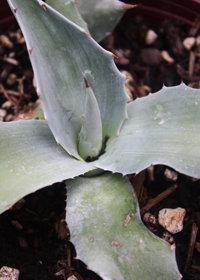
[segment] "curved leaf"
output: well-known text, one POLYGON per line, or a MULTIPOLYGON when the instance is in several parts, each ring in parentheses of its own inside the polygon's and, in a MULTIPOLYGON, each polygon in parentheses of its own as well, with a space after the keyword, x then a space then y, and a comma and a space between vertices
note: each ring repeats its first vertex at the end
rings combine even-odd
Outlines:
POLYGON ((113 174, 107 173, 101 176, 92 178, 83 178, 79 177, 73 180, 67 180, 66 183, 68 191, 67 200, 66 219, 70 232, 71 240, 74 244, 77 252, 77 257, 87 264, 89 269, 93 270, 101 276, 105 280, 147 280, 151 279, 158 280, 169 280, 182 279, 176 263, 174 250, 170 250, 170 245, 148 231, 141 221, 136 196, 128 178, 124 178, 119 174, 113 174))
POLYGON ((69 156, 61 146, 58 146, 47 124, 43 121, 30 120, 32 121, 19 121, 6 123, 0 122, 0 179, 0 212, 3 211, 22 197, 42 187, 70 178, 83 174, 93 169, 89 164, 77 160, 69 156))
POLYGON ((84 113, 85 95, 86 97, 84 81, 82 76, 82 72, 92 88, 97 100, 101 115, 103 132, 103 139, 107 136, 111 139, 117 135, 126 116, 126 103, 128 99, 126 94, 124 85, 125 77, 117 70, 111 53, 106 51, 102 48, 90 37, 86 34, 84 30, 65 18, 49 6, 40 0, 40 4, 35 0, 8 0, 21 27, 23 33, 25 37, 34 71, 44 113, 50 127, 56 139, 69 153, 80 159, 77 149, 77 140, 81 127, 81 119, 77 118, 84 113), (112 105, 113 110, 110 109, 112 105))
POLYGON ((76 24, 89 32, 88 28, 86 23, 81 16, 77 8, 77 3, 76 5, 75 0, 67 0, 69 1, 63 0, 46 0, 45 2, 67 18, 76 24))
POLYGON ((81 15, 87 24, 90 31, 92 37, 98 42, 100 42, 108 33, 112 31, 119 21, 120 19, 123 15, 125 11, 135 6, 129 5, 117 0, 79 0, 78 3, 77 7, 81 15))
POLYGON ((119 172, 124 174, 133 173, 137 173, 146 168, 152 164, 163 164, 168 165, 180 172, 193 177, 200 178, 200 151, 199 147, 200 135, 200 90, 190 88, 183 84, 175 87, 165 87, 157 93, 138 99, 127 105, 129 120, 124 121, 119 137, 116 137, 108 146, 105 154, 97 161, 92 163, 97 167, 115 172, 119 172))

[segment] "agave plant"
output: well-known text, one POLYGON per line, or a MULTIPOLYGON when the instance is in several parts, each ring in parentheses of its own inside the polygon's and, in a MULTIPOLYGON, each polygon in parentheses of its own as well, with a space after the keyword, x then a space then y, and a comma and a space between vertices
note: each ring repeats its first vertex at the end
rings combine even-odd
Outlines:
POLYGON ((23 196, 38 189, 56 182, 66 180, 67 194, 66 220, 70 230, 71 240, 75 245, 78 257, 105 280, 166 279, 181 279, 175 258, 175 251, 165 242, 148 231, 141 221, 137 199, 126 175, 139 172, 152 164, 163 164, 168 165, 189 176, 200 177, 200 152, 198 148, 200 133, 199 117, 200 91, 190 88, 183 84, 171 88, 164 87, 158 92, 129 103, 125 90, 124 83, 126 79, 117 69, 113 60, 113 54, 105 50, 83 29, 40 0, 7 0, 20 25, 26 41, 37 84, 37 91, 42 104, 45 120, 24 120, 7 123, 0 122, 0 208, 2 212, 23 196))

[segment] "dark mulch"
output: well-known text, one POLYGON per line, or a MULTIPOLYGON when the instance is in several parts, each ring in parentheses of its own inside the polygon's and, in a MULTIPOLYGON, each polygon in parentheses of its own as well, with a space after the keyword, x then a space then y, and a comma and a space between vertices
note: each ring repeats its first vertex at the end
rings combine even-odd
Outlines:
MULTIPOLYGON (((64 221, 65 215, 64 211, 66 195, 64 182, 45 188, 24 198, 11 209, 0 216, 0 267, 6 265, 20 270, 20 280, 38 279, 66 279, 74 274, 77 279, 98 280, 100 278, 85 268, 84 264, 73 259, 75 255, 73 246, 69 241, 69 234, 64 221)), ((152 25, 139 16, 127 20, 124 19, 115 30, 102 44, 119 57, 116 62, 120 70, 126 70, 131 79, 127 81, 127 90, 131 93, 133 98, 145 96, 149 91, 154 92, 162 88, 163 82, 166 86, 179 85, 181 80, 193 87, 199 87, 200 74, 199 53, 199 46, 195 46, 189 51, 185 50, 182 44, 183 39, 187 37, 197 37, 200 31, 195 26, 191 29, 180 22, 166 21, 158 25, 152 25), (145 42, 146 34, 149 29, 153 29, 158 35, 157 41, 148 47, 145 42), (163 59, 161 55, 161 50, 166 50, 175 61, 171 64, 163 59)), ((177 179, 170 181, 165 174, 166 166, 155 166, 154 168, 143 171, 135 177, 130 175, 130 179, 136 191, 140 205, 142 217, 147 211, 157 218, 159 210, 165 207, 171 208, 182 207, 186 209, 186 215, 184 219, 184 228, 179 234, 168 234, 167 240, 172 244, 175 240, 177 260, 181 273, 184 274, 184 280, 200 279, 200 234, 197 230, 200 226, 200 190, 199 181, 177 173, 177 179), (159 202, 157 196, 175 185, 176 189, 159 202), (149 203, 152 198, 156 198, 150 207, 149 203)), ((31 110, 37 98, 33 84, 33 75, 24 42, 18 27, 14 26, 2 34, 6 35, 14 45, 4 46, 1 36, 0 53, 0 117, 2 121, 12 121, 21 112, 26 112, 31 110)), ((150 220, 145 222, 148 229, 161 237, 167 232, 157 223, 150 220)))

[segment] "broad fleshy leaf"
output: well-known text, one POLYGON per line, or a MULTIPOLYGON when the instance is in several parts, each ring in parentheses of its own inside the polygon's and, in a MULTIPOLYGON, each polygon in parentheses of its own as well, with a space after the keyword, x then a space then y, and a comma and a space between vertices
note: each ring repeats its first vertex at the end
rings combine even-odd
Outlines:
POLYGON ((121 174, 114 174, 106 173, 98 177, 90 178, 79 177, 72 180, 67 180, 66 183, 68 192, 67 199, 66 220, 70 230, 71 240, 75 245, 78 258, 85 262, 89 269, 93 270, 101 276, 105 280, 147 280, 151 279, 158 280, 169 280, 182 279, 176 263, 174 250, 170 250, 170 245, 147 230, 141 221, 139 211, 136 195, 127 177, 123 178, 121 174))
POLYGON ((90 31, 92 37, 98 42, 99 42, 111 32, 117 24, 125 12, 127 10, 134 7, 134 5, 129 5, 117 0, 79 0, 78 3, 77 7, 81 15, 87 24, 90 31))
POLYGON ((110 140, 117 135, 123 122, 126 117, 126 107, 127 97, 124 85, 125 77, 117 70, 111 53, 106 51, 102 48, 82 29, 64 17, 42 1, 30 0, 8 0, 9 3, 19 23, 26 40, 38 88, 45 117, 57 141, 71 154, 77 158, 81 159, 77 150, 77 139, 81 128, 82 120, 78 117, 84 113, 84 107, 86 94, 84 80, 82 76, 82 72, 92 88, 97 100, 101 115, 103 132, 103 139, 107 136, 110 140), (111 105, 113 109, 110 111, 111 105))
POLYGON ((80 132, 79 143, 78 142, 80 156, 84 159, 96 157, 100 152, 102 147, 102 125, 100 113, 96 99, 94 94, 86 79, 85 78, 86 88, 86 98, 85 111, 82 117, 82 127, 80 132))
MULTIPOLYGON (((67 18, 76 24, 89 32, 86 22, 84 21, 77 8, 77 4, 79 3, 75 3, 75 0, 46 0, 45 2, 67 18)), ((93 16, 95 16, 94 13, 93 16)))
POLYGON ((158 92, 136 100, 127 105, 129 120, 124 121, 119 137, 116 137, 108 146, 105 153, 99 160, 92 164, 103 169, 125 174, 132 173, 137 173, 146 168, 152 164, 163 164, 168 165, 180 172, 190 176, 200 178, 200 151, 199 147, 200 135, 200 90, 190 88, 183 84, 173 87, 164 87, 158 92))
POLYGON ((24 196, 42 187, 70 178, 83 174, 93 169, 90 165, 85 162, 79 161, 69 156, 63 148, 57 144, 48 126, 44 121, 34 120, 28 121, 19 121, 6 123, 0 122, 0 186, 0 212, 5 210, 19 199, 24 196))
POLYGON ((46 0, 46 2, 63 15, 78 25, 85 29, 86 24, 85 20, 89 26, 88 27, 91 33, 93 38, 99 43, 108 33, 112 31, 126 10, 127 10, 135 6, 129 5, 117 0, 79 0, 76 5, 74 0, 46 0), (83 21, 82 16, 84 19, 83 21))

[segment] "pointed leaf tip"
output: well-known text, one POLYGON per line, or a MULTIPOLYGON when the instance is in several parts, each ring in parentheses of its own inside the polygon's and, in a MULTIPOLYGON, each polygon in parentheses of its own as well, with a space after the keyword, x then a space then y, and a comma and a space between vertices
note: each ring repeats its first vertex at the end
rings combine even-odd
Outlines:
POLYGON ((112 54, 113 57, 117 59, 119 58, 114 54, 112 54))
POLYGON ((85 82, 86 88, 90 88, 90 87, 87 80, 82 72, 83 77, 85 82))
POLYGON ((89 36, 90 38, 91 36, 88 32, 87 30, 82 31, 89 36))
POLYGON ((19 8, 20 7, 18 7, 14 9, 15 14, 19 8))
POLYGON ((40 6, 46 11, 46 7, 43 1, 41 0, 37 0, 40 6))
POLYGON ((46 11, 46 8, 44 4, 40 5, 42 6, 45 11, 46 11))
POLYGON ((30 50, 29 48, 29 53, 31 54, 34 48, 34 45, 30 50))
POLYGON ((126 10, 129 10, 138 6, 142 4, 140 3, 135 5, 129 4, 125 4, 124 3, 123 8, 126 12, 126 10))
POLYGON ((57 145, 60 145, 59 140, 58 142, 57 138, 55 138, 57 145))

